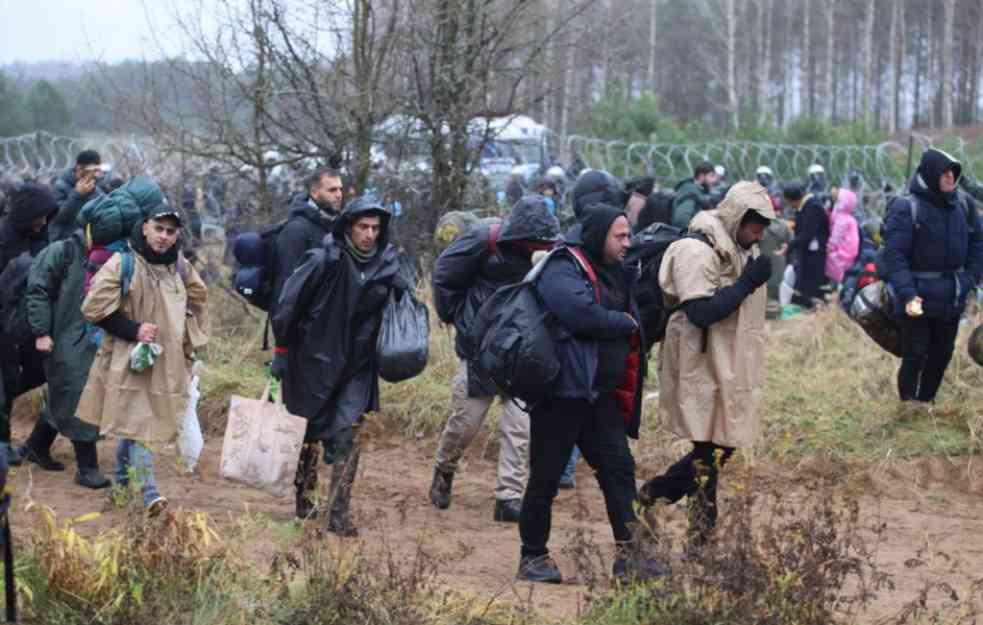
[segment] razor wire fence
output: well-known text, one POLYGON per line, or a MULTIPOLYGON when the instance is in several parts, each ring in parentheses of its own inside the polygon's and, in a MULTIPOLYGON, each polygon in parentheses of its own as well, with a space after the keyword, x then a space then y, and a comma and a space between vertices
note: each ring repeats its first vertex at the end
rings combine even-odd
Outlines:
MULTIPOLYGON (((882 188, 887 184, 902 189, 910 168, 917 164, 917 154, 909 156, 909 146, 893 141, 867 145, 786 144, 748 141, 723 141, 683 144, 661 143, 630 143, 572 135, 563 140, 563 151, 572 159, 578 158, 591 169, 604 169, 621 176, 650 175, 663 184, 672 184, 691 175, 695 166, 704 161, 723 166, 730 180, 752 179, 758 166, 769 166, 777 180, 804 179, 809 165, 822 164, 830 183, 847 185, 851 177, 857 177, 867 188, 882 188)), ((956 138, 954 147, 950 147, 955 157, 970 165, 965 141, 956 138)), ((926 136, 913 134, 913 151, 932 147, 932 141, 926 136)))

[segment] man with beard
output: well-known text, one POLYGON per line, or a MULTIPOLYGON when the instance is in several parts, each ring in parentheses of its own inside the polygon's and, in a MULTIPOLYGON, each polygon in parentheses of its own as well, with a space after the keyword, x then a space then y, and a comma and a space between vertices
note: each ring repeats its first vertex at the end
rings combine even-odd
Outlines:
POLYGON ((357 533, 348 510, 360 454, 357 433, 364 414, 379 410, 379 390, 376 342, 384 310, 391 288, 409 288, 398 277, 397 251, 389 241, 390 212, 369 198, 357 198, 335 219, 333 228, 320 247, 308 252, 285 283, 271 323, 277 340, 273 369, 274 375, 282 377, 284 402, 289 412, 309 420, 296 477, 296 516, 306 519, 317 512, 317 443, 324 443, 324 453, 333 459, 328 505, 327 530, 346 537, 357 533))
POLYGON ((706 543, 716 523, 716 492, 718 471, 737 447, 751 445, 757 434, 763 375, 763 354, 766 290, 761 288, 771 275, 771 258, 754 250, 775 215, 766 190, 757 183, 741 182, 732 187, 717 209, 700 213, 689 226, 692 235, 670 245, 660 265, 659 281, 668 305, 674 306, 661 348, 659 410, 677 435, 692 442, 694 449, 666 471, 643 486, 640 499, 647 505, 659 499, 673 504, 687 495, 690 507, 690 540, 693 547, 706 543))

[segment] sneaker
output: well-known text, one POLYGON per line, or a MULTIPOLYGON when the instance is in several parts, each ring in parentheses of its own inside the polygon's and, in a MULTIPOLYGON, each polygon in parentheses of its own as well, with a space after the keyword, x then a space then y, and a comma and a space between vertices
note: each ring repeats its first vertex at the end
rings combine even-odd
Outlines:
POLYGON ((510 500, 497 500, 494 509, 494 521, 506 523, 518 523, 521 510, 521 499, 512 499, 510 500))
POLYGON ((146 508, 149 516, 154 517, 159 516, 162 512, 166 510, 168 506, 168 502, 166 498, 162 496, 158 496, 149 503, 146 508))
POLYGON ((562 576, 556 564, 548 553, 541 556, 524 556, 520 558, 519 568, 517 575, 517 579, 525 581, 557 584, 562 582, 562 576))

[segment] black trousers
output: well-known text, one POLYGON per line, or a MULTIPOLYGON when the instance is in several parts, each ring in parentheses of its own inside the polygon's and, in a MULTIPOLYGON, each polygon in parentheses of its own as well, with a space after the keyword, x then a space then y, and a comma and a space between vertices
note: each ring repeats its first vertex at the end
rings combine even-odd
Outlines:
POLYGON ((705 541, 709 532, 715 527, 717 516, 716 499, 719 471, 733 454, 735 448, 717 445, 711 442, 693 441, 693 450, 667 469, 665 473, 647 482, 643 487, 643 494, 650 500, 663 499, 673 504, 686 496, 690 498, 691 533, 697 541, 705 541))
POLYGON ((913 318, 905 316, 900 319, 902 350, 902 361, 898 376, 898 388, 900 399, 904 401, 911 400, 930 402, 934 400, 942 381, 944 373, 952 357, 959 326, 959 320, 946 321, 935 319, 913 318))
POLYGON ((585 460, 593 470, 604 497, 608 516, 616 542, 629 541, 632 537, 627 523, 636 521, 632 505, 637 496, 635 480, 635 463, 629 447, 622 417, 612 394, 604 394, 593 404, 583 400, 554 399, 533 409, 530 417, 529 479, 522 502, 519 524, 522 556, 540 556, 548 553, 547 545, 551 529, 551 510, 561 477, 575 445, 579 448, 585 460))
POLYGON ((26 344, 17 348, 5 348, 8 353, 3 355, 0 365, 2 369, 2 382, 4 386, 3 401, 0 411, 0 442, 10 443, 10 414, 15 399, 19 396, 43 385, 46 380, 43 367, 43 355, 35 350, 33 344, 26 344))

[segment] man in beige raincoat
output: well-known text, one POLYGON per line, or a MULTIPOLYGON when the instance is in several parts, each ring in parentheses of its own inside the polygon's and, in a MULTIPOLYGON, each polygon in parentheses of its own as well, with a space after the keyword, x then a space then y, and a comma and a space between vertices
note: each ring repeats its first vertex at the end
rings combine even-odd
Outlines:
POLYGON ((693 442, 693 450, 661 475, 643 485, 639 500, 649 505, 659 498, 673 503, 688 495, 690 506, 690 537, 695 546, 705 543, 716 522, 716 489, 718 472, 736 448, 753 443, 758 430, 758 412, 761 396, 766 290, 762 288, 771 276, 771 260, 756 248, 771 220, 776 217, 766 190, 756 183, 742 182, 731 188, 717 209, 698 213, 689 226, 689 236, 669 246, 660 266, 659 280, 668 304, 679 307, 669 320, 660 360, 660 412, 677 435, 693 442))
POLYGON ((165 205, 159 205, 133 232, 130 251, 113 255, 94 276, 91 287, 81 307, 85 319, 105 330, 78 407, 79 419, 99 426, 102 435, 118 436, 116 483, 125 487, 133 473, 140 482, 144 504, 151 513, 158 513, 167 500, 158 493, 154 479, 152 445, 171 442, 175 439, 180 418, 187 409, 189 376, 195 350, 205 345, 207 338, 204 333, 207 289, 194 268, 181 255, 177 244, 182 223, 179 215, 165 205), (140 372, 131 368, 131 353, 138 343, 159 345, 162 349, 152 366, 140 372))

